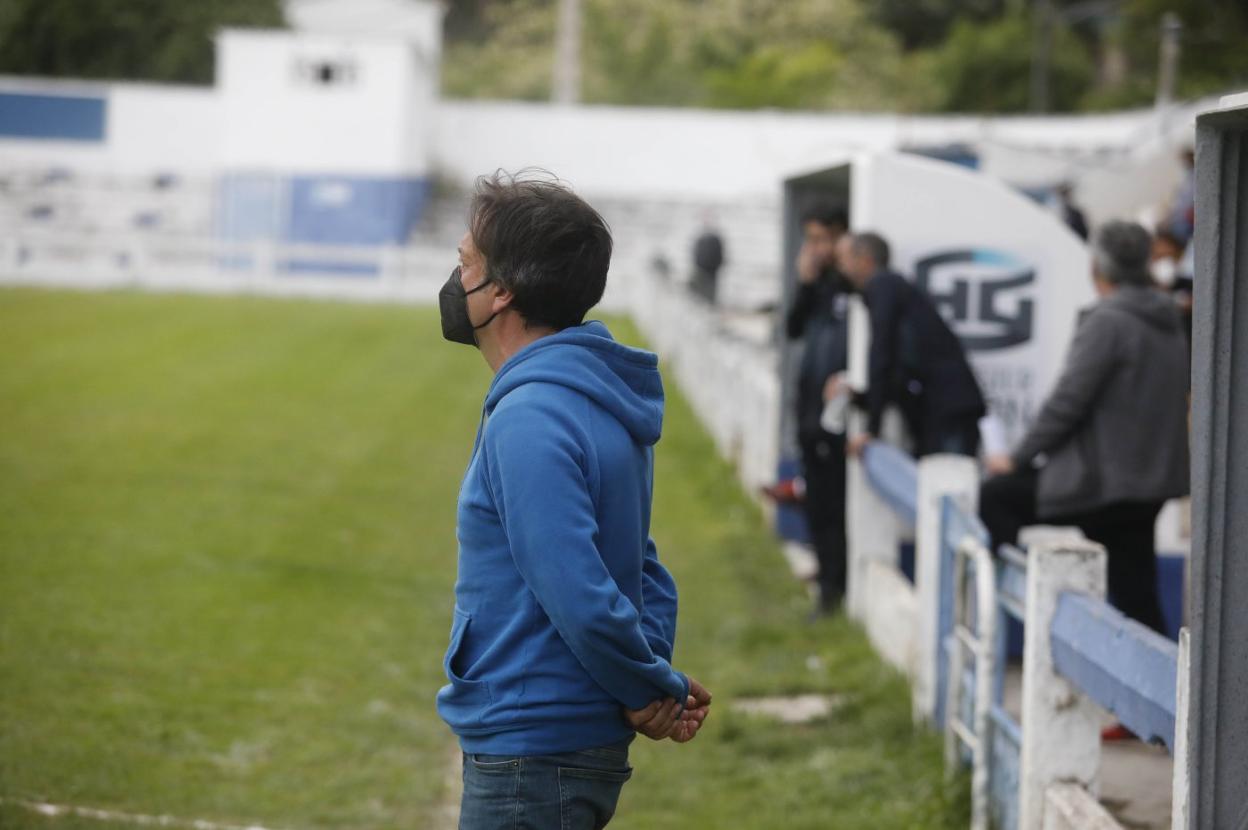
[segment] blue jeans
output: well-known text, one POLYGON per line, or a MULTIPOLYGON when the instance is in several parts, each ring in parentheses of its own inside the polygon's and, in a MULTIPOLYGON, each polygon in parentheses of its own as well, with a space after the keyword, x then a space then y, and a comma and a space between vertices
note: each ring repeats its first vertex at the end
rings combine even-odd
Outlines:
POLYGON ((459 830, 594 830, 605 827, 613 816, 623 785, 631 776, 627 741, 593 749, 543 756, 503 756, 465 753, 463 761, 463 789, 459 830))

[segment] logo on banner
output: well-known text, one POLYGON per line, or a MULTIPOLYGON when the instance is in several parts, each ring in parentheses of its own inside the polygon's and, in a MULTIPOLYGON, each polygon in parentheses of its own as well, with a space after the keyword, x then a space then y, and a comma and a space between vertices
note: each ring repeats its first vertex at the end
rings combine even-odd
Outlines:
POLYGON ((915 284, 926 293, 953 328, 968 351, 993 351, 1023 344, 1031 340, 1033 332, 1035 268, 1006 253, 987 249, 962 249, 936 253, 918 260, 915 266, 915 284))

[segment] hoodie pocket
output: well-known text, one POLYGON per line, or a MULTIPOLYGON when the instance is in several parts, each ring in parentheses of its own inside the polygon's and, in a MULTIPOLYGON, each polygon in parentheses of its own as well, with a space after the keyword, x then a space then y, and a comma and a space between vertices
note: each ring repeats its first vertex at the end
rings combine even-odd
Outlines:
POLYGON ((484 711, 492 699, 488 683, 482 680, 466 680, 464 674, 467 670, 463 665, 464 640, 471 624, 471 616, 456 606, 453 613, 453 621, 449 646, 444 661, 444 671, 451 684, 450 693, 439 695, 439 703, 444 715, 453 727, 471 727, 480 725, 484 711))

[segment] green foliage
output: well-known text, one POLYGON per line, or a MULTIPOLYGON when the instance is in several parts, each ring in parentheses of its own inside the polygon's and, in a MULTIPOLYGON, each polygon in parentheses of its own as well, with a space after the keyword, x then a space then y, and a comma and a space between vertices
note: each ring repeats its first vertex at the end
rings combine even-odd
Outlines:
POLYGON ((595 103, 639 105, 686 105, 702 97, 702 80, 692 71, 689 39, 680 3, 656 5, 648 0, 599 0, 586 4, 585 27, 587 41, 583 53, 585 100, 595 103))
MULTIPOLYGON (((583 0, 582 99, 588 103, 700 107, 920 111, 1018 112, 1028 108, 1033 37, 1030 17, 1001 0, 583 0)), ((213 79, 214 35, 219 27, 284 26, 279 0, 0 0, 0 73, 208 84, 213 79)), ((1248 4, 1226 0, 1123 0, 1117 7, 1080 20, 1078 37, 1058 22, 1052 54, 1050 109, 1054 111, 1145 105, 1155 96, 1160 25, 1164 12, 1175 11, 1184 24, 1177 94, 1186 98, 1248 85, 1248 4), (1094 66, 1112 49, 1124 56, 1126 76, 1098 82, 1094 66)), ((447 6, 443 91, 449 97, 545 100, 551 95, 557 0, 456 0, 447 6)), ((1080 0, 1052 0, 1057 17, 1087 9, 1080 0)))
MULTIPOLYGON (((914 109, 923 104, 928 86, 908 78, 896 38, 866 18, 855 0, 790 0, 784 3, 756 0, 711 3, 700 0, 584 0, 583 99, 589 103, 675 106, 878 109, 888 105, 914 109)), ((444 90, 451 96, 542 99, 550 95, 556 5, 550 0, 513 0, 485 9, 490 33, 450 44, 444 71, 444 90)))
POLYGON ((738 62, 708 70, 709 102, 713 106, 743 109, 768 107, 789 108, 809 107, 828 96, 829 90, 841 69, 845 59, 827 42, 812 42, 793 49, 763 45, 744 55, 738 62))
POLYGON ((556 9, 551 0, 512 0, 506 3, 495 3, 486 7, 482 15, 482 26, 488 34, 449 42, 446 47, 442 69, 443 94, 453 97, 475 97, 495 99, 541 100, 550 98, 552 80, 556 9))
POLYGON ((706 80, 708 105, 737 108, 771 107, 795 109, 880 109, 882 104, 909 110, 921 97, 922 85, 907 87, 902 53, 894 37, 867 19, 857 3, 850 0, 831 2, 804 0, 775 4, 755 0, 733 6, 737 13, 708 18, 696 41, 697 69, 706 80))
POLYGON ((1248 84, 1248 3, 1206 0, 1131 0, 1125 7, 1117 37, 1131 67, 1133 83, 1128 82, 1131 104, 1150 104, 1155 95, 1162 17, 1167 11, 1176 13, 1183 25, 1177 91, 1180 98, 1230 91, 1248 84))
POLYGON ((0 73, 104 79, 120 79, 201 84, 210 84, 214 76, 214 34, 221 27, 283 27, 284 21, 280 0, 212 0, 208 3, 189 0, 4 0, 0 5, 0 73))
POLYGON ((1005 0, 872 0, 864 4, 869 8, 871 19, 885 27, 897 36, 906 50, 934 47, 942 43, 956 22, 984 22, 1000 16, 1005 9, 1005 0))
MULTIPOLYGON (((1018 7, 1000 0, 710 0, 585 0, 583 55, 583 100, 589 103, 754 108, 920 111, 1017 112, 1029 109, 1034 3, 1018 7)), ((1087 4, 1076 0, 1052 0, 1055 22, 1049 81, 1049 110, 1058 111, 1145 104, 1155 95, 1159 30, 1162 12, 1175 10, 1185 23, 1178 90, 1180 98, 1228 89, 1248 82, 1248 5, 1206 0, 1128 0, 1089 17, 1087 4), (1116 48, 1125 56, 1125 78, 1098 79, 1097 65, 1113 63, 1108 54, 1116 48)), ((556 0, 469 0, 449 30, 445 90, 452 96, 544 99, 550 96, 556 0)))
MULTIPOLYGON (((973 112, 1023 112, 1029 110, 1033 28, 1028 18, 1017 15, 982 24, 958 22, 943 45, 925 57, 939 92, 938 107, 946 111, 973 112)), ((1054 27, 1049 80, 1050 109, 1060 111, 1073 109, 1090 88, 1095 74, 1093 62, 1084 43, 1065 27, 1054 27)))

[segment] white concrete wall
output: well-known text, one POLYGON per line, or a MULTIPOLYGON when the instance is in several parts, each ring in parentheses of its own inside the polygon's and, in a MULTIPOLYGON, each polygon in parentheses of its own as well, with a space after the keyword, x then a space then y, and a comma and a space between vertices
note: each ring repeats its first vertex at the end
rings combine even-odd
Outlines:
POLYGON ((222 133, 220 99, 215 89, 189 86, 125 83, 99 83, 11 77, 0 77, 0 90, 7 92, 99 97, 107 99, 105 138, 102 142, 19 140, 0 137, 0 166, 10 169, 40 169, 56 167, 99 175, 127 176, 169 171, 188 176, 206 175, 218 168, 222 133))
POLYGON ((298 32, 223 31, 217 88, 0 78, 0 88, 105 95, 111 100, 106 145, 0 139, 0 163, 131 171, 167 168, 203 172, 223 167, 318 172, 426 172, 428 159, 450 178, 463 183, 498 168, 547 167, 588 195, 630 199, 745 203, 778 202, 781 177, 839 153, 967 143, 981 150, 983 171, 1018 184, 1045 184, 1056 178, 1074 178, 1094 220, 1131 213, 1163 199, 1176 178, 1168 150, 1190 129, 1189 107, 1174 112, 1163 145, 1151 110, 1094 116, 1000 118, 719 111, 630 107, 564 107, 534 103, 438 101, 438 40, 406 31, 383 37, 363 31, 332 36, 313 30, 298 32), (296 80, 297 60, 336 57, 357 61, 358 77, 352 86, 329 91, 296 80))
POLYGON ((221 150, 222 166, 234 170, 259 170, 308 174, 317 172, 391 175, 401 173, 425 173, 427 149, 421 132, 413 128, 413 109, 430 101, 437 76, 421 66, 415 49, 403 39, 364 35, 338 36, 310 33, 226 29, 218 37, 218 80, 224 126, 221 150), (327 62, 346 67, 351 75, 341 82, 322 84, 309 77, 306 68, 327 62))
POLYGON ((108 140, 111 156, 122 173, 135 173, 155 170, 176 172, 180 174, 208 175, 219 167, 222 136, 222 111, 220 98, 215 89, 194 87, 118 84, 111 89, 108 140))
POLYGON ((652 198, 697 198, 726 200, 775 196, 780 179, 832 154, 964 143, 1012 148, 1016 163, 1002 166, 1004 172, 1016 172, 1018 153, 1026 157, 1063 152, 1066 165, 1091 156, 1125 152, 1153 117, 1151 110, 1089 116, 1042 117, 985 117, 755 112, 600 106, 566 107, 541 103, 442 101, 432 153, 438 166, 454 178, 464 179, 499 168, 546 167, 585 192, 652 198))
POLYGON ((287 21, 293 29, 306 32, 316 32, 334 35, 351 34, 401 36, 419 50, 426 65, 437 67, 442 45, 442 23, 446 6, 439 0, 286 0, 283 5, 287 21))

